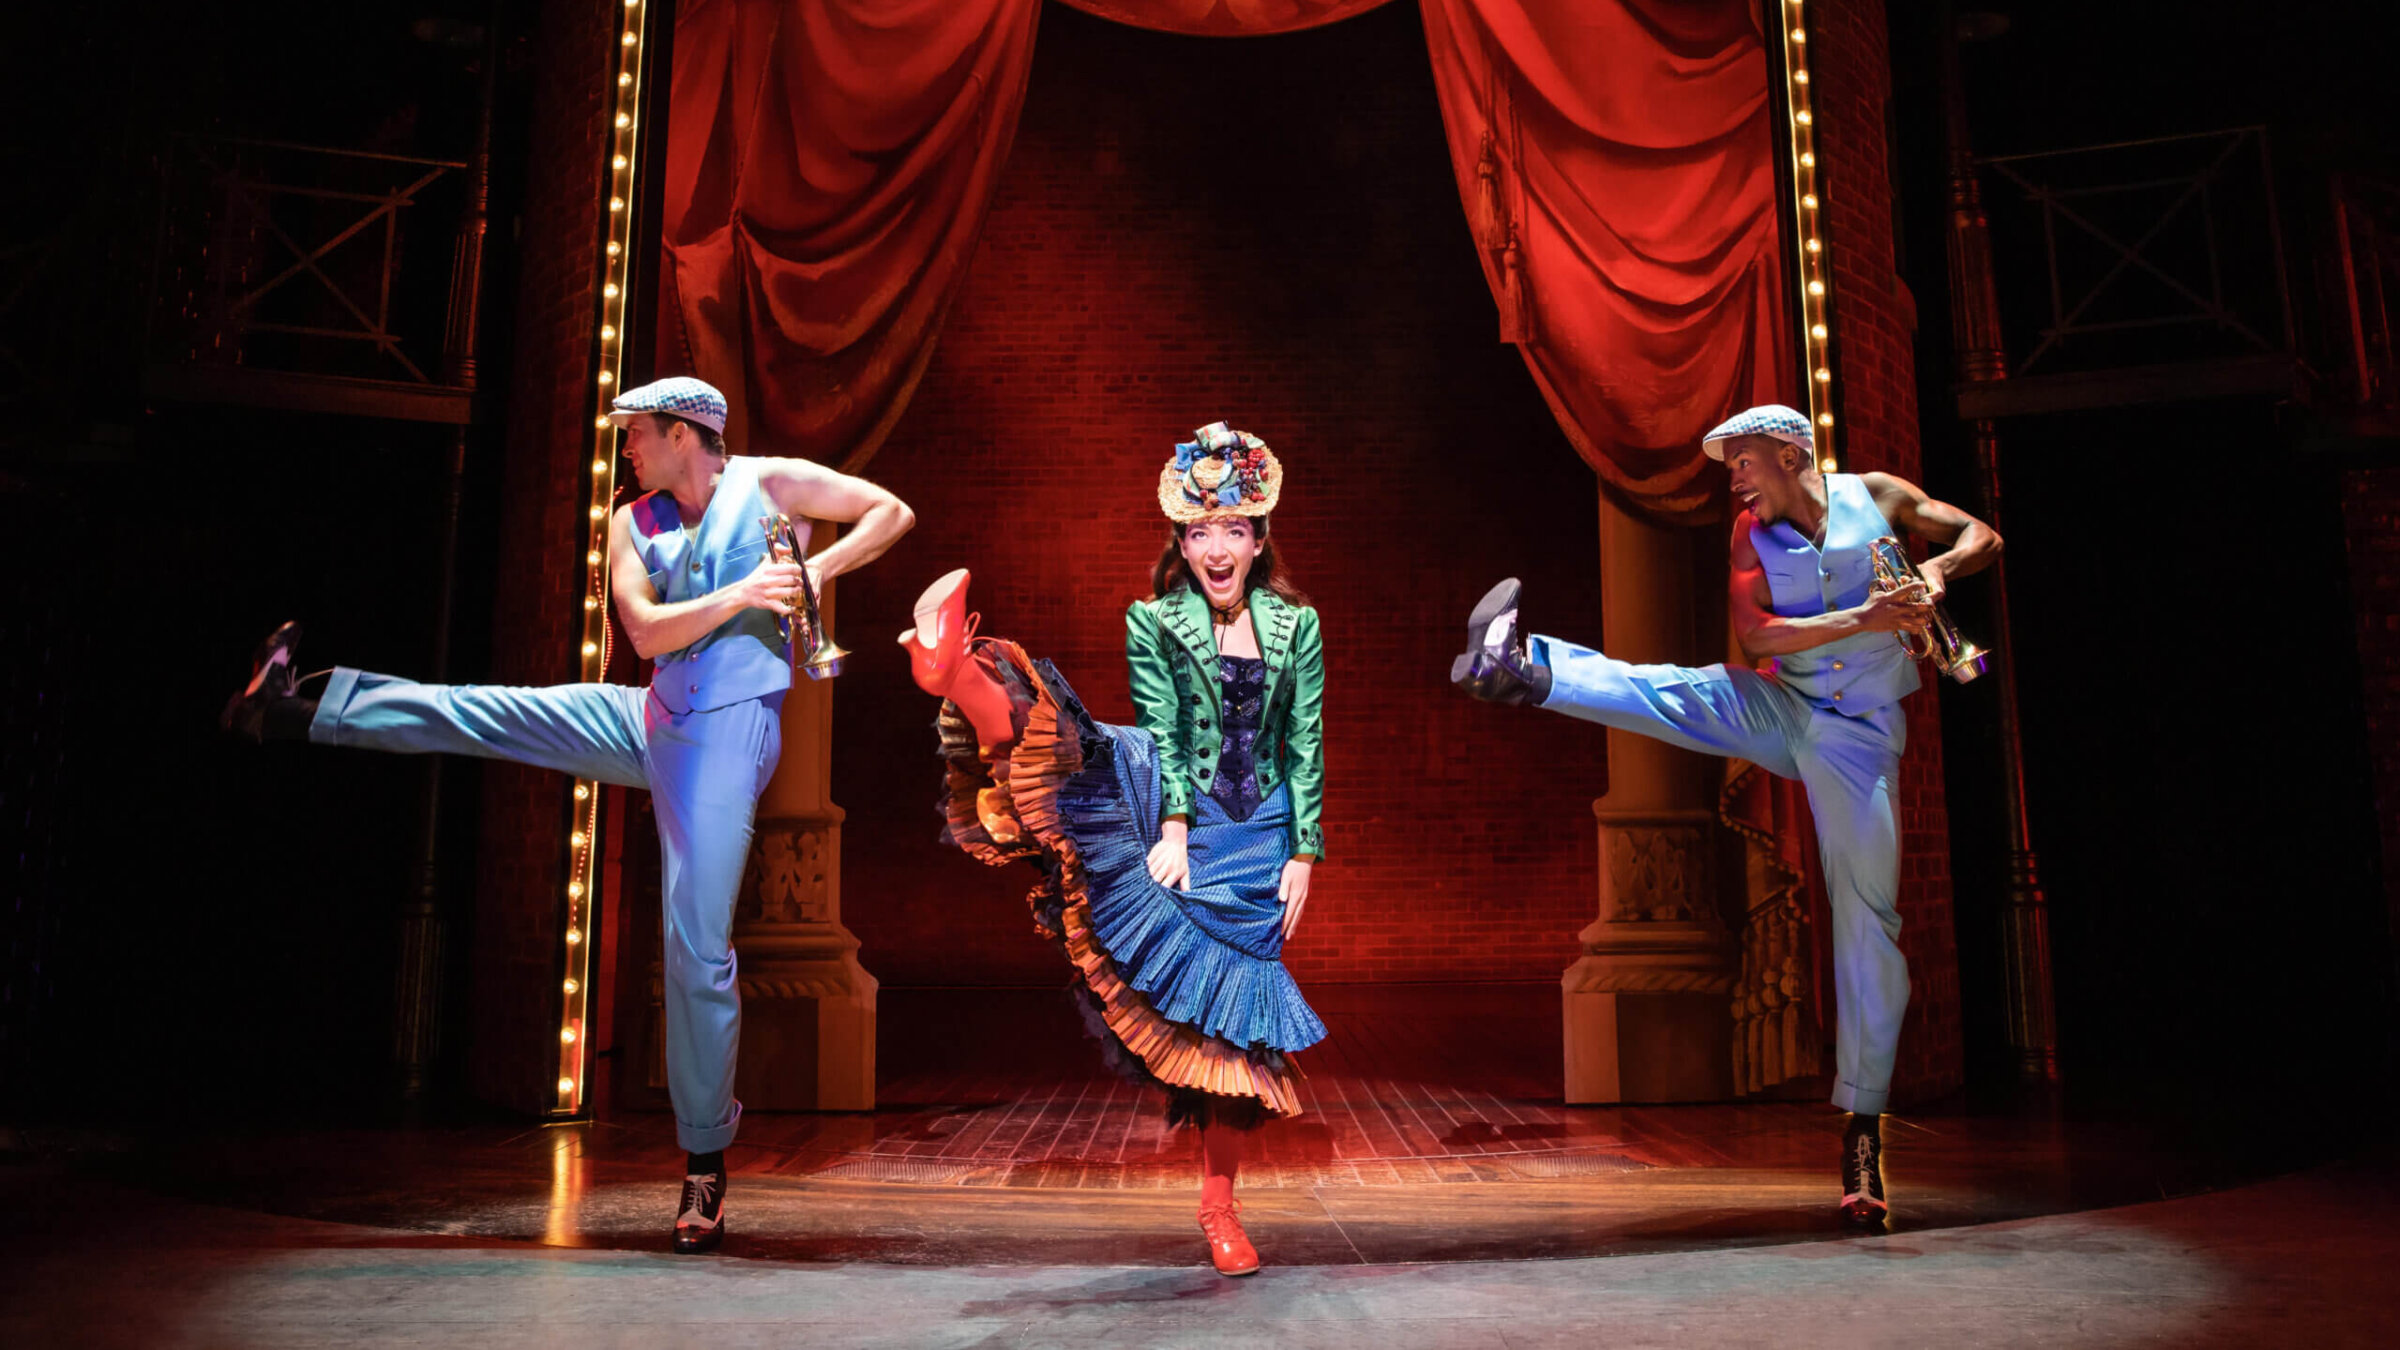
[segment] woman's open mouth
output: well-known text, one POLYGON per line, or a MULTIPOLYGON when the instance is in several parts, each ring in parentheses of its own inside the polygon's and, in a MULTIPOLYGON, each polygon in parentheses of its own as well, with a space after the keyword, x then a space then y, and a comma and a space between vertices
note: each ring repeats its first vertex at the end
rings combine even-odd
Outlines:
POLYGON ((1204 579, 1209 590, 1218 591, 1230 588, 1234 580, 1234 569, 1230 566, 1223 567, 1204 567, 1204 579))

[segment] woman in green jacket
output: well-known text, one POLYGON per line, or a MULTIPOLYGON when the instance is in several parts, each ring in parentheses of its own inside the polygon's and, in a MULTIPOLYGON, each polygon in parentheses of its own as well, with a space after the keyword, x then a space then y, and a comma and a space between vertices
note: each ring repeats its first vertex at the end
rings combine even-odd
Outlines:
POLYGON ((1006 640, 974 637, 975 620, 964 614, 965 571, 942 578, 918 600, 915 629, 902 636, 920 686, 945 697, 940 724, 947 775, 945 840, 992 864, 1027 857, 1044 871, 1030 901, 1040 930, 1058 942, 1079 973, 1078 1005, 1113 1068, 1167 1092, 1169 1120, 1199 1127, 1203 1159, 1200 1222, 1216 1269, 1229 1276, 1254 1272, 1259 1260, 1241 1227, 1232 1190, 1247 1130, 1300 1111, 1292 1054, 1324 1038, 1324 1028, 1280 962, 1281 947, 1301 916, 1323 845, 1322 649, 1316 612, 1286 578, 1268 534, 1283 479, 1279 460, 1256 438, 1219 423, 1200 429, 1161 471, 1158 495, 1171 535, 1151 574, 1152 596, 1127 610, 1127 651, 1137 726, 1096 723, 1055 668, 1006 640))

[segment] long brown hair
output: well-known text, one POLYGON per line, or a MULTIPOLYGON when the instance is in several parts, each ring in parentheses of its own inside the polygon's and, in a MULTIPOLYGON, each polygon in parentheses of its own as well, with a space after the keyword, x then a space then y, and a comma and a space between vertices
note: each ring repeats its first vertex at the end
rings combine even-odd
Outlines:
MULTIPOLYGON (((1310 606, 1309 598, 1294 585, 1270 537, 1268 515, 1251 518, 1259 548, 1247 577, 1247 590, 1268 589, 1279 599, 1297 608, 1310 606)), ((1155 601, 1178 589, 1202 590, 1182 554, 1181 546, 1187 524, 1171 522, 1166 545, 1151 572, 1152 592, 1148 599, 1155 601)))

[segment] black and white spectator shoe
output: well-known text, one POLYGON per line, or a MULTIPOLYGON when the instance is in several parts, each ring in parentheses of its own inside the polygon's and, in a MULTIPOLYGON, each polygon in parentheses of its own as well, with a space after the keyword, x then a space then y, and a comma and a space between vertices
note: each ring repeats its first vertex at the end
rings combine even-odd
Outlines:
POLYGON ((1477 699, 1504 704, 1541 704, 1550 691, 1550 670, 1531 658, 1517 618, 1522 586, 1516 578, 1507 578, 1490 589, 1469 616, 1466 649, 1454 659, 1449 676, 1454 684, 1477 699))
POLYGON ((723 1208, 728 1178, 723 1170, 711 1173, 687 1174, 684 1179, 680 1207, 674 1230, 673 1249, 680 1254, 695 1254, 711 1251, 718 1247, 724 1234, 723 1208))
POLYGON ((1862 1231, 1884 1231, 1888 1223, 1889 1210, 1880 1163, 1881 1143, 1879 1132, 1853 1128, 1845 1134, 1842 1165, 1843 1195, 1839 1205, 1839 1214, 1845 1226, 1862 1231))
POLYGON ((266 713, 275 702, 295 696, 298 676, 293 664, 302 629, 297 621, 281 624, 260 643, 253 656, 251 675, 246 685, 231 696, 220 715, 220 725, 223 730, 256 743, 267 737, 266 713))

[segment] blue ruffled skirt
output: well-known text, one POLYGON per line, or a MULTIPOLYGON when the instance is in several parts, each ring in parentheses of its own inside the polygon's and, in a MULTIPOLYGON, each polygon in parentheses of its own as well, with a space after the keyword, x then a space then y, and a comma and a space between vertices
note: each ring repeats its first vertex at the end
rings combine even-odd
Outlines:
POLYGON ((1050 662, 1030 660, 1015 644, 986 638, 975 654, 1011 693, 1024 730, 1004 755, 983 756, 956 708, 946 704, 940 726, 949 771, 944 840, 990 863, 1031 860, 1043 874, 1029 900, 1038 929, 1059 943, 1075 969, 1077 1005, 1113 1067, 1170 1091, 1170 1117, 1241 1124, 1298 1113, 1297 1070, 1287 1057, 1325 1038, 1326 1029, 1283 966, 1279 878, 1292 849, 1289 800, 1281 787, 1246 820, 1232 820, 1212 797, 1200 796, 1187 834, 1190 883, 1181 890, 1160 885, 1147 872, 1147 853, 1158 840, 1162 791, 1157 746, 1142 729, 1096 722, 1050 662))

